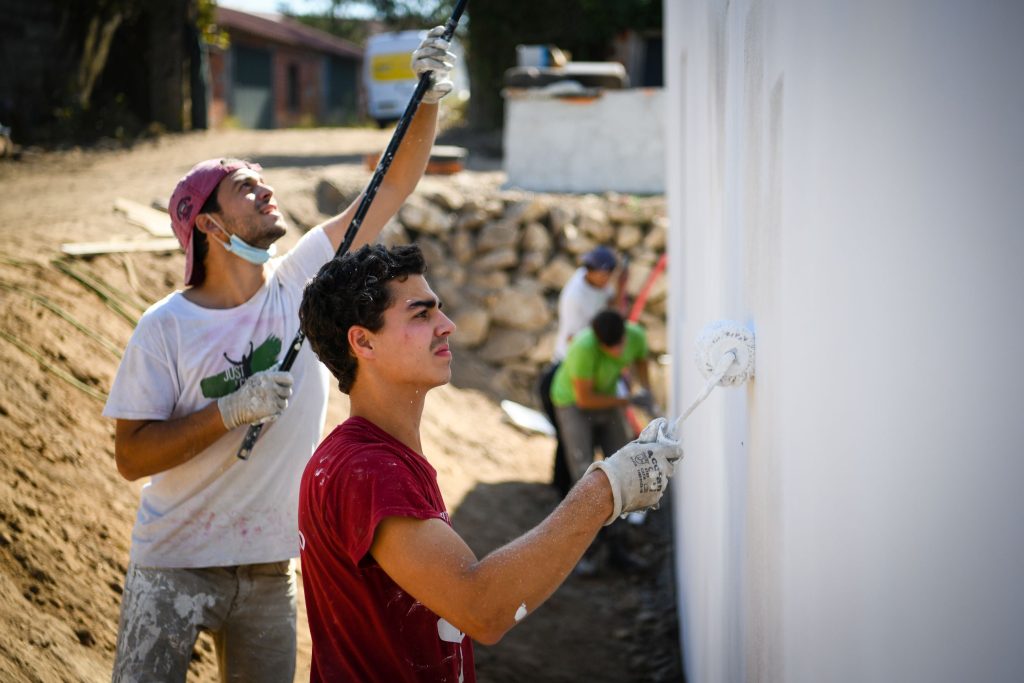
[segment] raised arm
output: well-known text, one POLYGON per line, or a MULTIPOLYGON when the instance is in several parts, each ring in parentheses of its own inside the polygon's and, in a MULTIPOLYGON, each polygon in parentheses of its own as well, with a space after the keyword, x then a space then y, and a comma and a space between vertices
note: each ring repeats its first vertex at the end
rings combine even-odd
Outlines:
POLYGON ((596 410, 626 406, 630 403, 629 399, 610 394, 604 394, 594 391, 592 378, 572 378, 572 384, 577 406, 585 410, 596 410))
MULTIPOLYGON (((419 76, 428 71, 431 75, 430 87, 424 92, 423 97, 365 216, 351 247, 353 251, 376 240, 384 226, 415 188, 425 170, 435 138, 439 101, 453 89, 450 73, 457 57, 448 50, 449 42, 443 39, 444 27, 439 26, 430 31, 412 56, 411 68, 419 76)), ((337 251, 365 192, 339 215, 323 224, 326 233, 337 251)))
MULTIPOLYGON (((435 137, 438 108, 438 104, 420 104, 366 215, 351 247, 351 252, 376 240, 384 226, 396 213, 406 199, 414 190, 426 168, 435 137)), ((322 224, 335 250, 339 247, 363 196, 362 192, 343 212, 322 224)))

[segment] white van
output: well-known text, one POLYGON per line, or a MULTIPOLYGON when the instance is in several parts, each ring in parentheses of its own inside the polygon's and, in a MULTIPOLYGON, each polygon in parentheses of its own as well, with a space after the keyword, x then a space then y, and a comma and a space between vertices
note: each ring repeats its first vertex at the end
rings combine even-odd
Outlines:
MULTIPOLYGON (((406 109, 418 81, 410 65, 412 53, 426 36, 426 30, 414 30, 378 34, 368 37, 364 57, 365 72, 364 77, 368 115, 382 127, 399 119, 406 109)), ((450 51, 457 55, 458 59, 451 77, 454 85, 453 93, 448 96, 463 101, 469 98, 469 81, 464 62, 462 49, 457 40, 452 39, 450 51)))

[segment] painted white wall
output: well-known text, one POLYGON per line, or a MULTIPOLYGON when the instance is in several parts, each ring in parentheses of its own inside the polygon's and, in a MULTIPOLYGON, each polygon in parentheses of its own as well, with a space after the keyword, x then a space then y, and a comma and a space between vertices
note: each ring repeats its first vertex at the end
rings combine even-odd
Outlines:
POLYGON ((694 338, 705 323, 727 317, 747 323, 757 335, 757 378, 742 389, 718 389, 692 416, 685 427, 686 458, 673 484, 680 611, 685 664, 689 682, 774 681, 790 683, 1020 681, 1024 675, 1024 29, 1024 3, 1006 1, 902 0, 666 0, 667 189, 670 211, 671 316, 675 409, 685 406, 703 384, 692 360, 694 338))
POLYGON ((664 192, 664 112, 665 102, 662 88, 606 90, 596 98, 571 98, 541 97, 535 94, 507 95, 505 103, 504 164, 509 186, 527 190, 545 192, 594 192, 613 191, 642 194, 659 194, 664 192))

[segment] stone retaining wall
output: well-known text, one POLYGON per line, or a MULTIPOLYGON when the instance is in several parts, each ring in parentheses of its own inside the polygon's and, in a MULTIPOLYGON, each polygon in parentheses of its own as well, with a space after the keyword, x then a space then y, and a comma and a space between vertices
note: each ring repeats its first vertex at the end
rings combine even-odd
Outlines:
MULTIPOLYGON (((602 195, 552 195, 503 190, 426 178, 380 236, 387 245, 418 243, 428 264, 428 277, 458 328, 452 340, 453 347, 466 349, 496 371, 493 389, 502 396, 533 405, 533 386, 539 373, 550 360, 554 347, 558 294, 576 268, 582 255, 598 245, 607 245, 628 258, 627 294, 631 302, 640 291, 666 246, 667 219, 663 196, 641 197, 609 193, 602 195)), ((667 278, 656 279, 639 322, 647 327, 652 355, 667 354, 666 328, 667 278)), ((351 201, 363 185, 337 178, 322 178, 316 190, 317 209, 328 216, 351 201)))

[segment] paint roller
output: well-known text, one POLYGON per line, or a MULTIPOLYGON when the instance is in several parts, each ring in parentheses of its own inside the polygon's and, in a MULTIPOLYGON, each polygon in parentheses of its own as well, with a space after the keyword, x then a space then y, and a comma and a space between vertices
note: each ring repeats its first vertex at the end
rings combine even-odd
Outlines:
POLYGON ((699 334, 696 341, 696 360, 699 370, 708 380, 697 397, 672 425, 672 435, 679 435, 682 424, 699 404, 703 402, 716 386, 740 386, 754 375, 754 355, 755 348, 753 334, 744 326, 734 321, 720 320, 707 325, 699 334))

